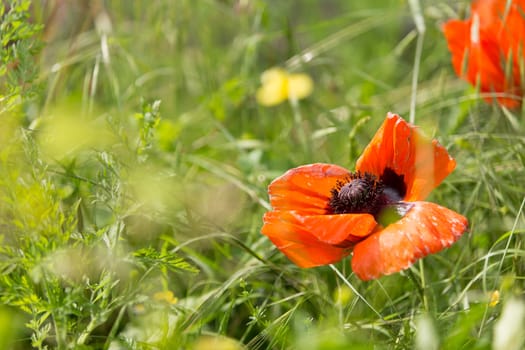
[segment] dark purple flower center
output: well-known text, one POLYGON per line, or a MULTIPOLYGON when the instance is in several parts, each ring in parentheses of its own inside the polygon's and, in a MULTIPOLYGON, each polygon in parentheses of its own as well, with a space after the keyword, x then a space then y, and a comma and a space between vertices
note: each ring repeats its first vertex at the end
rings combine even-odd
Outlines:
POLYGON ((384 212, 389 208, 400 206, 403 199, 406 193, 406 186, 404 182, 404 176, 396 174, 392 169, 386 168, 380 178, 368 173, 359 173, 349 174, 345 179, 338 181, 335 186, 331 191, 328 212, 332 214, 367 213, 373 215, 377 219, 383 216, 384 212))
POLYGON ((390 192, 389 195, 392 198, 397 197, 396 201, 400 201, 405 197, 406 193, 406 186, 404 180, 404 175, 399 175, 393 170, 389 168, 385 168, 382 175, 381 174, 380 180, 383 184, 385 188, 385 192, 390 192))
POLYGON ((381 181, 378 181, 376 177, 367 173, 363 174, 359 173, 350 174, 343 180, 337 181, 336 185, 331 191, 331 196, 329 204, 330 212, 336 214, 359 213, 367 213, 374 214, 378 208, 378 202, 384 189, 381 181))

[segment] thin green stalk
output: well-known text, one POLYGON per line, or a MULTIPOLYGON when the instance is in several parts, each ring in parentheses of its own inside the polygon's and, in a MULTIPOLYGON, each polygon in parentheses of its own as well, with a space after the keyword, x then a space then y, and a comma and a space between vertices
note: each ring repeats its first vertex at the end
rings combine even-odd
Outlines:
POLYGON ((412 79, 410 111, 409 119, 410 123, 415 123, 416 102, 417 98, 417 94, 419 71, 425 32, 426 31, 424 17, 423 17, 420 5, 419 0, 409 0, 409 4, 416 27, 418 34, 416 45, 416 51, 414 61, 414 67, 412 79))
POLYGON ((311 147, 309 142, 304 128, 302 115, 300 109, 298 100, 294 98, 290 98, 289 100, 292 110, 294 118, 294 130, 295 128, 302 148, 306 155, 307 159, 310 159, 312 154, 311 147))
POLYGON ((346 278, 333 264, 330 264, 329 266, 343 282, 346 285, 351 289, 353 293, 367 305, 379 318, 383 320, 384 319, 382 315, 361 295, 356 289, 346 278))
POLYGON ((424 271, 424 263, 422 259, 420 259, 419 262, 420 277, 421 285, 421 292, 423 303, 424 309, 428 314, 429 310, 428 300, 425 290, 426 292, 426 283, 424 271))
MULTIPOLYGON (((63 321, 63 317, 61 317, 56 313, 61 312, 55 308, 51 315, 53 326, 55 330, 57 349, 66 349, 66 337, 65 332, 66 326, 63 321)), ((49 299, 51 302, 51 298, 55 298, 53 294, 52 296, 52 292, 49 287, 48 279, 46 277, 42 279, 44 288, 49 299)), ((53 305, 58 305, 53 300, 53 305)))
MULTIPOLYGON (((503 267, 503 262, 506 256, 510 249, 510 244, 515 233, 517 229, 518 222, 520 217, 524 211, 525 205, 525 196, 522 201, 511 230, 508 236, 506 244, 501 258, 498 265, 498 275, 501 276, 501 271, 503 267)), ((483 316, 482 321, 479 328, 478 335, 480 338, 484 330, 488 312, 489 305, 487 303, 483 316)), ((495 279, 493 284, 492 291, 497 290, 496 283, 498 283, 499 279, 495 279)), ((483 281, 485 285, 485 280, 486 276, 483 276, 483 281)), ((516 254, 518 253, 514 252, 515 258, 517 258, 516 254)))
POLYGON ((92 317, 89 323, 86 327, 81 333, 77 339, 76 345, 84 345, 86 341, 91 333, 99 324, 99 323, 96 319, 92 317))

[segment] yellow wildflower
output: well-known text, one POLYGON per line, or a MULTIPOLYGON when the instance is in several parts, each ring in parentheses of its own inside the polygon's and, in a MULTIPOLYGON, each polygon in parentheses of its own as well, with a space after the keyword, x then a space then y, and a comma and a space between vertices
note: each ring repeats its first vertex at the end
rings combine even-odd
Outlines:
POLYGON ((256 91, 256 98, 259 104, 266 106, 272 106, 277 105, 286 100, 298 100, 309 96, 313 90, 313 81, 307 74, 291 74, 280 68, 272 68, 262 73, 261 78, 262 86, 256 91))
POLYGON ((224 336, 216 335, 206 335, 200 337, 193 345, 192 350, 206 350, 210 349, 221 350, 241 350, 246 349, 242 345, 235 340, 224 336))
POLYGON ((165 302, 172 305, 177 303, 178 299, 174 296, 173 292, 168 290, 169 291, 166 291, 156 292, 153 296, 154 299, 158 301, 165 302))
POLYGON ((340 305, 345 305, 349 303, 353 298, 354 297, 353 293, 351 289, 345 285, 336 288, 333 296, 336 303, 340 305))
POLYGON ((499 303, 500 299, 500 293, 498 290, 494 290, 491 294, 490 296, 489 305, 490 307, 494 307, 499 303))
POLYGON ((140 303, 139 304, 135 304, 132 309, 134 313, 139 314, 143 314, 146 310, 144 304, 140 303))

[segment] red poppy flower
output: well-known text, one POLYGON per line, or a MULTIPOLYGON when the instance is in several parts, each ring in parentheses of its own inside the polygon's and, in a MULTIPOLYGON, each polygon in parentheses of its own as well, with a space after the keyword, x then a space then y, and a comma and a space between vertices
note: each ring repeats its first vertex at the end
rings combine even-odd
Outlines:
MULTIPOLYGON (((524 52, 525 48, 525 0, 478 0, 471 3, 471 18, 464 20, 451 20, 443 25, 444 34, 448 42, 448 46, 452 56, 452 62, 455 72, 461 77, 476 86, 479 84, 480 91, 487 93, 497 93, 496 98, 501 105, 511 108, 519 107, 523 93, 522 76, 525 72, 524 52)), ((491 103, 492 98, 484 98, 491 103)))
POLYGON ((458 239, 467 228, 466 218, 451 210, 423 200, 455 167, 455 162, 438 142, 424 137, 416 127, 408 123, 397 115, 389 113, 383 124, 356 163, 356 172, 352 173, 337 165, 319 163, 301 166, 290 170, 272 182, 269 187, 270 200, 273 210, 265 214, 262 231, 288 258, 301 267, 313 267, 337 262, 353 251, 352 264, 353 271, 364 281, 406 269, 416 260, 449 246, 458 239))

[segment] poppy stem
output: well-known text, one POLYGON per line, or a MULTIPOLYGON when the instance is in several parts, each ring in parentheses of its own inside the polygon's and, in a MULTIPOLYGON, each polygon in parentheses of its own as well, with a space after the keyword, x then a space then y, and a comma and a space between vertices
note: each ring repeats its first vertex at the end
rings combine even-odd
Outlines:
MULTIPOLYGON (((418 293, 423 304, 424 309, 428 312, 428 302, 425 294, 424 287, 425 283, 424 281, 424 277, 420 277, 422 278, 420 279, 417 278, 415 273, 409 268, 406 271, 407 276, 409 279, 414 285, 417 290, 418 293)), ((419 264, 420 270, 420 275, 423 275, 423 267, 420 259, 420 266, 419 264)))
POLYGON ((424 18, 422 14, 421 8, 419 0, 408 0, 409 4, 416 28, 418 33, 416 45, 416 51, 414 59, 414 66, 412 78, 411 97, 410 107, 409 122, 413 124, 415 123, 415 115, 419 70, 422 52, 424 38, 424 34, 426 30, 424 18))
POLYGON ((346 278, 333 264, 329 264, 330 267, 343 282, 346 285, 352 290, 352 292, 366 304, 380 319, 384 319, 382 315, 361 295, 355 288, 346 278))
POLYGON ((426 289, 426 284, 424 270, 424 263, 422 259, 419 262, 420 277, 421 283, 421 291, 423 303, 424 308, 426 312, 430 312, 429 311, 428 299, 425 291, 426 289))
POLYGON ((308 159, 310 159, 311 154, 311 150, 309 145, 307 136, 305 130, 302 115, 300 110, 299 103, 297 98, 290 98, 289 101, 293 113, 294 119, 294 128, 296 131, 302 148, 308 159))

